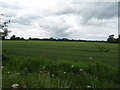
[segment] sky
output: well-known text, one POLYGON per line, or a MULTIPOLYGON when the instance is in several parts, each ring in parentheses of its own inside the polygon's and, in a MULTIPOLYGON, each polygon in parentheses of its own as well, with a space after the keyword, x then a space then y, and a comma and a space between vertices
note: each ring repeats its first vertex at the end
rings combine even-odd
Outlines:
POLYGON ((0 13, 2 13, 6 16, 2 18, 4 19, 2 20, 11 20, 11 24, 10 22, 8 29, 12 32, 9 35, 10 38, 13 35, 26 38, 26 39, 30 37, 35 38, 48 38, 52 37, 57 38, 63 38, 88 40, 107 40, 108 36, 112 34, 114 34, 116 38, 118 34, 118 3, 116 2, 94 2, 96 1, 90 2, 86 2, 74 0, 0 0, 0 13))

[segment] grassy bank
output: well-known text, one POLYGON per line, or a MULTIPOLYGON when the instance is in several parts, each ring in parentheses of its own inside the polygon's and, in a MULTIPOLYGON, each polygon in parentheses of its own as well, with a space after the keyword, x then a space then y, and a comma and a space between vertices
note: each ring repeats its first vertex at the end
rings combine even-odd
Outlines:
POLYGON ((111 88, 120 87, 119 85, 117 68, 113 68, 109 66, 102 64, 102 63, 91 60, 90 61, 85 63, 86 62, 75 63, 77 62, 69 62, 64 60, 62 61, 57 61, 46 59, 41 57, 35 58, 26 57, 22 56, 7 56, 6 61, 3 62, 3 67, 4 65, 3 72, 3 88, 10 88, 12 84, 18 83, 19 84, 21 88, 88 88, 111 88))
POLYGON ((17 83, 17 84, 21 85, 18 87, 23 88, 115 88, 120 87, 119 77, 118 72, 118 45, 116 44, 103 43, 87 42, 73 42, 43 41, 3 41, 3 66, 1 67, 3 72, 3 88, 11 88, 12 85, 17 83))

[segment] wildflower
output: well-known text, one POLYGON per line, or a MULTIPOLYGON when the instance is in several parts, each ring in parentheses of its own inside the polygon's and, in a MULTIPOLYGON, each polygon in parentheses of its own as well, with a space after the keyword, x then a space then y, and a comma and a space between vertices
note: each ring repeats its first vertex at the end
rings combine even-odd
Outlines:
POLYGON ((54 77, 54 75, 51 76, 54 77))
POLYGON ((94 58, 90 57, 88 58, 91 60, 94 58))
POLYGON ((87 88, 91 88, 92 87, 88 85, 87 88))
POLYGON ((15 88, 19 87, 19 84, 14 84, 10 87, 15 88))
POLYGON ((40 73, 43 73, 41 70, 40 73))
POLYGON ((63 73, 66 74, 66 72, 63 73))
POLYGON ((73 68, 75 65, 70 66, 73 68))
POLYGON ((43 67, 44 69, 46 68, 44 67, 43 67))
POLYGON ((80 71, 83 71, 83 69, 80 69, 80 71))
POLYGON ((5 66, 1 66, 1 69, 5 68, 3 67, 5 66))
POLYGON ((11 72, 8 71, 7 73, 9 74, 11 72))
POLYGON ((19 75, 20 75, 20 73, 16 73, 19 75))

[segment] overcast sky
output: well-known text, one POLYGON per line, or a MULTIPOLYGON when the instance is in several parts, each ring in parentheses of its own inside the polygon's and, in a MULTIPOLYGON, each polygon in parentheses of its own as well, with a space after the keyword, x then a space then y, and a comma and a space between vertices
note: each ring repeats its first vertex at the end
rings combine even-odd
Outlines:
POLYGON ((36 38, 47 38, 51 37, 58 38, 80 39, 93 40, 106 40, 110 34, 114 34, 116 38, 117 37, 118 31, 118 3, 116 2, 78 2, 74 0, 67 1, 63 0, 0 0, 0 13, 3 13, 7 18, 5 19, 10 19, 11 23, 9 25, 9 30, 11 30, 10 36, 14 34, 17 36, 27 38, 31 37, 36 38))

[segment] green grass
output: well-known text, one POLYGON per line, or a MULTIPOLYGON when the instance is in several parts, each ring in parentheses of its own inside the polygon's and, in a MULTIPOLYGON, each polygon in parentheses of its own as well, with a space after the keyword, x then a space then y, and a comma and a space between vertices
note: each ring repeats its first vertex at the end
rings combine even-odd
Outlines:
POLYGON ((5 52, 9 55, 25 56, 34 57, 39 57, 41 56, 47 59, 56 60, 65 60, 79 62, 84 61, 82 62, 87 62, 89 61, 89 57, 91 57, 95 60, 108 64, 116 66, 117 65, 118 57, 118 45, 116 44, 101 43, 87 42, 68 42, 50 41, 3 41, 3 49, 4 49, 8 50, 5 52), (109 50, 108 52, 104 52, 105 49, 109 50), (102 50, 100 49, 101 47, 102 49, 102 50))
POLYGON ((45 41, 3 41, 3 53, 5 57, 3 63, 4 68, 3 69, 3 88, 10 88, 12 84, 17 83, 20 85, 20 88, 87 88, 87 86, 91 86, 91 88, 116 88, 120 87, 119 76, 117 65, 117 57, 118 49, 117 44, 100 43, 84 42, 65 42, 45 41))
POLYGON ((16 56, 8 56, 6 62, 3 62, 4 67, 3 70, 3 88, 10 88, 12 84, 16 83, 20 84, 20 87, 23 88, 63 88, 87 88, 85 87, 90 86, 93 88, 108 88, 113 87, 111 88, 119 87, 118 80, 118 73, 117 68, 113 68, 106 65, 102 64, 99 62, 91 61, 87 63, 81 62, 80 63, 64 61, 58 61, 56 62, 51 60, 47 60, 41 57, 37 58, 22 57, 16 56), (81 70, 82 68, 82 72, 81 70))

